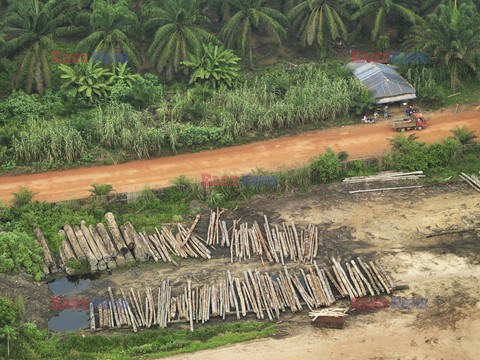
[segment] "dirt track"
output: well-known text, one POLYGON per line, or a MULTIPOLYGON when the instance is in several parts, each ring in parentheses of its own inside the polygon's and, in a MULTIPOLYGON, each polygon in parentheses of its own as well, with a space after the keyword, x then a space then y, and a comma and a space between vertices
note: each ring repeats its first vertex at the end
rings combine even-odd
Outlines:
MULTIPOLYGON (((352 159, 378 155, 388 148, 388 139, 395 135, 388 121, 373 125, 351 126, 281 138, 269 141, 196 153, 143 161, 135 161, 118 165, 90 167, 63 171, 54 171, 37 174, 0 177, 0 199, 7 202, 11 197, 11 193, 17 191, 21 187, 26 187, 37 193, 36 199, 52 202, 86 197, 91 194, 87 191, 93 183, 112 183, 116 192, 129 192, 142 190, 147 183, 154 188, 168 186, 170 181, 181 175, 193 178, 200 179, 201 174, 208 173, 213 175, 232 174, 238 175, 248 172, 257 167, 273 170, 292 165, 305 163, 313 156, 325 151, 325 148, 330 147, 336 151, 347 151, 352 159)), ((450 130, 465 126, 480 133, 480 111, 470 111, 457 115, 440 113, 432 116, 429 128, 418 133, 420 141, 431 142, 450 136, 450 130)))

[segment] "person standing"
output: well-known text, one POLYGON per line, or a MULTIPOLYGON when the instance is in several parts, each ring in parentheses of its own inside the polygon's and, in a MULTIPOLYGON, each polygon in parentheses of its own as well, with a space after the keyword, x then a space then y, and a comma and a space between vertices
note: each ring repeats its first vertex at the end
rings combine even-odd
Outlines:
POLYGON ((456 104, 455 113, 459 113, 460 111, 460 104, 458 101, 456 104))
POLYGON ((384 118, 388 118, 389 116, 388 110, 388 106, 387 104, 384 108, 384 118))

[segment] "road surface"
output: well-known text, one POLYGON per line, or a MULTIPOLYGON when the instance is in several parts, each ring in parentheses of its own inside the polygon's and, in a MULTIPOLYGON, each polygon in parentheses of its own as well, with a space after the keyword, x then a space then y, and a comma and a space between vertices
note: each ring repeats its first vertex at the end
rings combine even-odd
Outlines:
MULTIPOLYGON (((44 173, 13 176, 0 176, 0 199, 5 202, 11 199, 11 193, 16 192, 23 186, 37 193, 35 199, 54 202, 88 197, 91 183, 105 183, 112 184, 116 192, 132 192, 142 190, 147 184, 154 188, 169 186, 171 181, 181 175, 194 179, 200 180, 202 174, 223 175, 241 175, 258 167, 268 170, 274 170, 304 164, 313 156, 324 152, 328 146, 335 151, 347 151, 351 160, 379 155, 389 147, 388 139, 395 135, 389 122, 384 121, 373 125, 358 125, 313 132, 266 141, 202 152, 140 161, 135 161, 117 165, 85 167, 61 171, 51 171, 44 173)), ((433 142, 451 135, 450 131, 459 126, 480 132, 480 111, 468 111, 460 114, 442 113, 432 115, 428 128, 417 132, 420 141, 433 142)))

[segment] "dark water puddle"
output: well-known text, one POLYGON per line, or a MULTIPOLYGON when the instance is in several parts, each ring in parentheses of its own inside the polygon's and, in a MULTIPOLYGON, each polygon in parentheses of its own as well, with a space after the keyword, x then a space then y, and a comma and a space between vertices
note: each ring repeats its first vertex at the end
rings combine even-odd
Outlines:
POLYGON ((78 293, 88 289, 93 281, 99 278, 99 275, 89 275, 87 276, 68 276, 58 279, 52 281, 48 284, 49 288, 54 295, 70 295, 78 293))
POLYGON ((89 310, 77 309, 65 309, 60 312, 60 314, 54 316, 49 320, 48 324, 48 328, 53 331, 61 332, 73 330, 85 329, 89 327, 89 310))
MULTIPOLYGON (((48 283, 49 289, 54 295, 64 299, 72 300, 73 295, 87 291, 92 285, 95 280, 99 278, 99 275, 90 275, 86 276, 70 276, 59 278, 48 283)), ((50 330, 59 332, 84 329, 89 327, 89 309, 64 309, 50 318, 48 322, 48 327, 50 330)))

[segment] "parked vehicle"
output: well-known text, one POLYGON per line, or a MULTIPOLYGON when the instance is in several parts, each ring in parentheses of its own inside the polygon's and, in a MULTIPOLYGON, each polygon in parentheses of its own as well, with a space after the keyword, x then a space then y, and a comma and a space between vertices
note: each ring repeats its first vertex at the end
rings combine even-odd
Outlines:
POLYGON ((365 116, 361 119, 362 123, 367 124, 373 124, 377 121, 376 120, 375 118, 368 118, 365 116))
POLYGON ((421 112, 414 112, 411 116, 400 119, 396 119, 392 121, 392 126, 395 131, 405 132, 407 130, 421 130, 427 128, 427 122, 423 116, 421 112))

